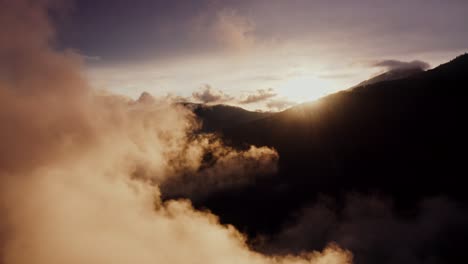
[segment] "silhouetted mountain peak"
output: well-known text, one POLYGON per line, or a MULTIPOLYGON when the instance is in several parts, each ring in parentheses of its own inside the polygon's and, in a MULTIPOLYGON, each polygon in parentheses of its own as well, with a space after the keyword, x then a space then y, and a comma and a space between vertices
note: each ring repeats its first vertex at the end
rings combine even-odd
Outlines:
POLYGON ((433 70, 440 71, 445 71, 462 72, 460 71, 466 72, 468 69, 468 53, 465 53, 444 64, 443 64, 433 70))
POLYGON ((401 79, 420 73, 425 71, 423 69, 416 67, 414 68, 409 68, 393 69, 378 75, 370 79, 364 81, 355 86, 352 87, 352 88, 369 85, 377 83, 384 81, 389 81, 401 79))
POLYGON ((149 93, 145 91, 144 91, 137 100, 138 103, 153 103, 154 101, 154 97, 149 93))
POLYGON ((454 59, 449 62, 450 63, 454 62, 461 63, 465 63, 465 65, 468 65, 468 53, 464 53, 464 54, 458 56, 454 59))

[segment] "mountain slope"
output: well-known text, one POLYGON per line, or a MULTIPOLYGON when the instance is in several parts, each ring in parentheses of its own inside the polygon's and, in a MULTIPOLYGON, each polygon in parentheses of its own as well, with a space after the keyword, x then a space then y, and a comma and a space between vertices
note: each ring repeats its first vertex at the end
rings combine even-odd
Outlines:
POLYGON ((212 132, 219 131, 224 128, 232 127, 237 125, 268 117, 272 113, 256 112, 249 111, 239 107, 224 105, 212 105, 214 106, 200 104, 188 103, 184 103, 182 104, 191 109, 202 122, 202 131, 208 132, 212 132))
POLYGON ((395 69, 385 72, 365 81, 362 82, 352 87, 353 88, 370 85, 373 84, 385 81, 389 81, 401 79, 409 77, 413 75, 418 74, 423 72, 425 71, 419 68, 410 68, 408 69, 395 69))
POLYGON ((272 116, 222 130, 224 136, 238 146, 246 144, 266 145, 276 148, 280 155, 279 173, 275 177, 259 180, 255 186, 212 197, 203 203, 226 221, 256 232, 275 232, 287 215, 313 200, 321 193, 339 197, 348 192, 374 192, 388 194, 396 199, 396 208, 403 210, 425 196, 442 195, 464 200, 466 196, 461 180, 467 174, 464 155, 467 131, 464 127, 466 98, 465 91, 468 87, 468 55, 463 55, 448 63, 431 70, 402 79, 376 83, 331 95, 314 102, 303 104, 272 116), (244 216, 256 214, 255 221, 244 216))

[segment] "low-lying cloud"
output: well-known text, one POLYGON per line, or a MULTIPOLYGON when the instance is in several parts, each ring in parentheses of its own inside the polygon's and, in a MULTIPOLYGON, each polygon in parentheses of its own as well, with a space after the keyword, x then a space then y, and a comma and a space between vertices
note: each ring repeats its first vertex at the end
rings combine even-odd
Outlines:
MULTIPOLYGON (((56 2, 17 0, 0 2, 0 117, 0 214, 0 262, 7 264, 100 263, 169 263, 234 263, 277 264, 328 263, 345 264, 351 262, 351 253, 332 245, 322 252, 310 251, 300 255, 269 256, 248 249, 245 236, 230 225, 221 225, 212 213, 194 210, 189 200, 174 200, 162 201, 161 194, 165 182, 182 174, 195 174, 211 183, 220 176, 222 185, 227 178, 221 175, 242 175, 251 170, 266 170, 274 165, 277 157, 273 149, 252 147, 241 152, 224 146, 212 136, 196 136, 193 132, 199 123, 188 109, 163 99, 153 98, 146 95, 138 102, 116 95, 97 92, 89 87, 82 75, 82 57, 72 52, 57 52, 48 45, 53 36, 53 27, 49 24, 48 11, 56 2), (214 164, 206 164, 206 150, 210 150, 216 159, 214 164)), ((209 101, 218 100, 203 95, 209 101)))
POLYGON ((216 104, 228 102, 233 100, 234 98, 231 96, 225 93, 221 90, 213 88, 209 85, 204 85, 199 91, 195 92, 192 93, 192 97, 196 100, 203 103, 208 104, 216 104))
POLYGON ((290 107, 296 105, 297 103, 286 98, 274 98, 278 95, 273 88, 263 89, 258 89, 252 93, 241 96, 236 98, 226 93, 221 90, 213 88, 208 85, 206 85, 197 92, 192 93, 192 97, 195 101, 200 102, 206 104, 220 104, 225 103, 237 105, 262 104, 270 111, 280 111, 290 107))
POLYGON ((242 104, 249 104, 261 102, 277 96, 277 95, 272 88, 267 88, 269 89, 260 89, 256 90, 254 94, 251 94, 249 95, 245 98, 240 100, 239 103, 242 104))
POLYGON ((468 219, 468 211, 458 203, 443 197, 428 198, 423 200, 418 206, 416 215, 410 216, 399 215, 395 210, 391 199, 387 199, 358 195, 348 195, 343 207, 339 206, 332 200, 327 198, 302 209, 297 219, 272 238, 264 240, 260 247, 265 252, 280 254, 296 254, 312 248, 319 248, 329 241, 335 241, 341 245, 352 250, 356 263, 369 264, 377 263, 400 264, 447 263, 442 260, 457 260, 463 254, 462 249, 468 233, 468 229, 465 224, 468 219), (458 256, 446 256, 448 247, 451 252, 460 252, 458 256))
POLYGON ((426 70, 430 68, 430 64, 427 63, 427 62, 416 60, 410 62, 406 62, 397 60, 383 60, 375 63, 371 66, 377 67, 381 67, 384 68, 389 71, 392 70, 410 70, 415 69, 426 70))
POLYGON ((266 105, 269 109, 273 110, 280 111, 292 106, 296 105, 297 103, 287 99, 275 99, 267 102, 266 105))

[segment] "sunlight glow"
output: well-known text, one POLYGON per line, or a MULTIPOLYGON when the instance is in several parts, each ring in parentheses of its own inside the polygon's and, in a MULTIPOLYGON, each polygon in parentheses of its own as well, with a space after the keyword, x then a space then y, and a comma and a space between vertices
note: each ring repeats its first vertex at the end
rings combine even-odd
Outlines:
POLYGON ((300 75, 287 80, 284 83, 280 84, 278 89, 280 93, 284 95, 293 100, 296 100, 302 102, 306 101, 315 100, 328 94, 333 92, 332 87, 336 86, 333 80, 327 80, 321 79, 312 75, 309 76, 305 75, 300 75))

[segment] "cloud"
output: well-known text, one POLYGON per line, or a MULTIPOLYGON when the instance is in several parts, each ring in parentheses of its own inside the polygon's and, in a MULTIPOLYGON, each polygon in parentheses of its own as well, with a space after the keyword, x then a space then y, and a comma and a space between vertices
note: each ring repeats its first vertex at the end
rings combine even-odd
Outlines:
POLYGON ((261 247, 265 253, 284 254, 298 253, 311 248, 318 248, 325 245, 329 241, 334 241, 352 250, 356 263, 370 264, 375 263, 401 264, 446 263, 447 258, 452 259, 458 259, 463 256, 461 248, 468 233, 468 229, 465 224, 468 219, 468 211, 456 202, 443 197, 427 198, 420 202, 417 209, 418 214, 413 216, 399 215, 395 210, 392 200, 383 198, 358 195, 347 195, 343 208, 328 197, 300 211, 298 219, 269 240, 265 238, 261 247), (445 252, 444 248, 451 249, 445 252))
POLYGON ((206 153, 203 157, 198 156, 198 162, 196 165, 196 171, 184 164, 189 164, 190 160, 186 161, 181 159, 179 162, 181 167, 174 171, 172 176, 166 180, 162 182, 160 187, 164 197, 180 197, 189 198, 193 201, 203 198, 214 192, 228 188, 250 184, 258 177, 271 174, 276 172, 277 168, 276 164, 279 157, 276 151, 269 148, 250 146, 247 150, 239 151, 227 146, 215 136, 198 136, 195 141, 191 143, 189 152, 195 152, 206 153))
POLYGON ((61 263, 142 263, 218 263, 287 264, 318 263, 346 264, 351 262, 351 253, 335 246, 330 246, 322 252, 310 251, 301 255, 269 256, 250 250, 243 235, 232 226, 221 224, 212 213, 195 210, 189 200, 161 200, 164 182, 183 173, 223 179, 225 170, 236 176, 252 169, 270 168, 274 150, 254 147, 242 152, 225 147, 211 136, 196 136, 193 132, 198 123, 188 109, 161 98, 142 99, 143 103, 133 102, 122 96, 97 92, 89 87, 82 74, 82 58, 71 52, 58 52, 49 47, 53 30, 48 21, 48 1, 0 1, 0 150, 0 262, 9 264, 32 263, 40 264, 61 263), (205 149, 215 151, 216 162, 214 166, 204 163, 205 149), (205 169, 212 172, 197 174, 205 169))
POLYGON ((248 17, 241 14, 235 8, 218 7, 213 10, 208 9, 201 13, 190 21, 189 26, 189 34, 191 37, 194 45, 201 45, 202 50, 207 49, 211 51, 223 51, 236 54, 251 50, 257 44, 257 40, 255 36, 255 24, 253 20, 248 17))
MULTIPOLYGON (((259 103, 267 100, 278 95, 276 94, 272 88, 264 89, 258 89, 252 94, 240 98, 236 98, 225 93, 219 89, 215 89, 208 85, 206 85, 198 91, 192 93, 192 97, 197 101, 208 104, 224 103, 229 102, 235 103, 243 105, 248 104, 259 103)), ((282 100, 272 100, 267 103, 268 108, 277 109, 281 109, 291 105, 291 104, 295 104, 289 101, 280 99, 282 100)))
POLYGON ((245 99, 242 99, 238 102, 241 104, 248 104, 255 103, 259 102, 264 101, 271 98, 276 96, 277 95, 272 88, 268 88, 270 89, 260 89, 256 90, 255 94, 251 94, 246 97, 245 99))
POLYGON ((143 91, 138 98, 135 102, 135 103, 144 104, 152 104, 156 103, 161 100, 166 102, 169 103, 185 103, 190 101, 190 98, 177 95, 171 93, 167 93, 164 97, 160 98, 155 97, 151 94, 149 92, 143 91))
POLYGON ((196 100, 206 104, 215 103, 222 103, 230 101, 232 101, 234 98, 226 94, 222 91, 218 89, 213 88, 209 85, 204 85, 198 92, 194 92, 192 93, 192 97, 196 100))
POLYGON ((384 68, 388 70, 402 70, 417 69, 426 70, 430 68, 430 66, 427 62, 416 60, 409 62, 400 61, 396 60, 381 60, 383 61, 379 61, 372 64, 373 67, 380 67, 384 68))
POLYGON ((274 100, 271 100, 267 102, 266 106, 270 109, 278 111, 280 111, 292 106, 296 105, 297 103, 294 102, 287 99, 278 99, 274 100))
POLYGON ((216 18, 212 28, 215 40, 223 47, 232 50, 238 50, 242 51, 251 48, 255 43, 255 39, 253 33, 255 29, 253 21, 245 17, 240 15, 233 9, 223 9, 216 14, 216 18))
POLYGON ((84 58, 85 59, 89 61, 99 61, 103 59, 99 56, 96 56, 82 55, 84 58))
POLYGON ((169 94, 166 94, 165 99, 175 103, 185 103, 190 101, 190 98, 177 95, 171 93, 167 93, 169 94))

